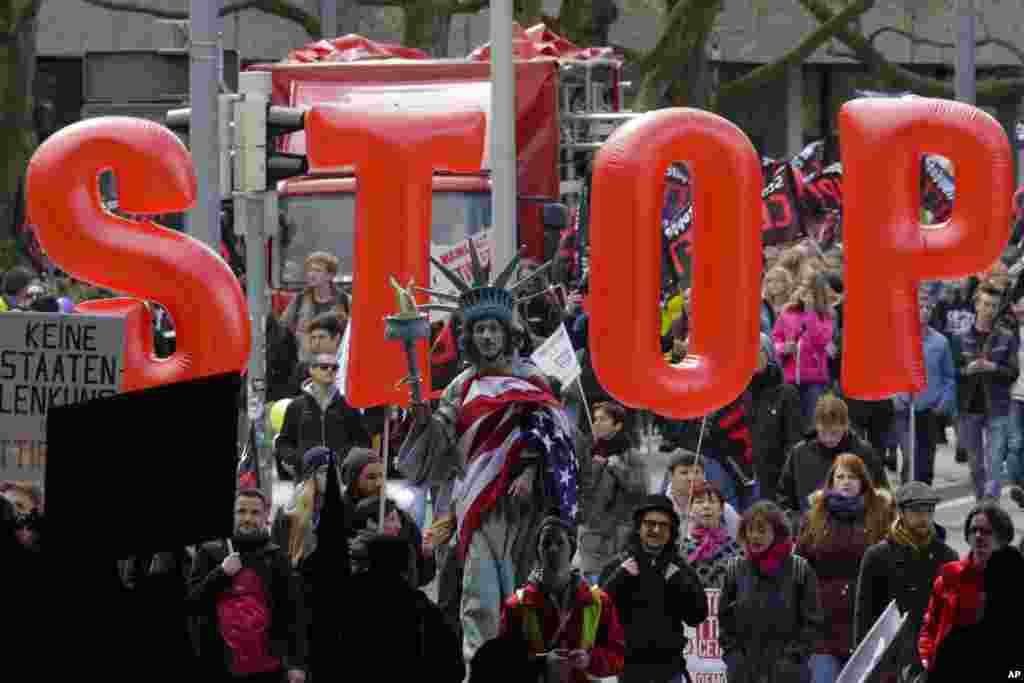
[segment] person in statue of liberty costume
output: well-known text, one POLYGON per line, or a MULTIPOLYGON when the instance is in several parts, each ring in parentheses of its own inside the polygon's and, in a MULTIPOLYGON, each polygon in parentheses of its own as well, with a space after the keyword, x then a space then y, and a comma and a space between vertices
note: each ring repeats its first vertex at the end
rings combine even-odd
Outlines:
POLYGON ((453 528, 454 562, 463 563, 459 611, 465 656, 468 662, 483 643, 498 635, 502 605, 518 586, 526 582, 535 563, 536 533, 541 520, 552 511, 574 525, 577 512, 577 465, 570 424, 546 377, 534 364, 516 354, 515 292, 527 280, 523 279, 507 290, 505 286, 517 268, 518 256, 492 283, 488 283, 470 240, 474 280, 472 286, 437 261, 433 262, 458 289, 458 296, 420 289, 458 306, 430 304, 430 308, 450 310, 462 316, 461 348, 470 365, 446 387, 435 411, 423 403, 412 406, 413 424, 400 450, 398 469, 416 485, 438 486, 442 492, 436 505, 441 522, 434 528, 453 528))

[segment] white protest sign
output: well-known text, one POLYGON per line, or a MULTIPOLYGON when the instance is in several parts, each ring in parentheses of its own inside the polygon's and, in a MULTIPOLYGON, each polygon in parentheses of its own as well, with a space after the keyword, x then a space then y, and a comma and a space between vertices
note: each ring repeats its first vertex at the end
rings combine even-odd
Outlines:
MULTIPOLYGON (((450 269, 455 271, 467 282, 473 282, 471 260, 467 238, 460 241, 453 245, 443 245, 431 244, 431 256, 450 269)), ((485 228, 472 237, 473 243, 480 260, 481 267, 487 272, 490 268, 493 244, 493 232, 491 228, 485 228)), ((458 295, 458 290, 441 273, 432 262, 430 275, 431 281, 430 288, 447 293, 458 295)), ((448 315, 443 312, 431 311, 431 320, 442 319, 448 315)))
POLYGON ((689 642, 684 649, 688 672, 693 683, 726 683, 726 669, 719 642, 719 626, 718 619, 720 596, 721 590, 708 587, 706 591, 708 603, 708 618, 694 629, 688 626, 684 629, 689 642))
POLYGON ((45 464, 46 416, 50 407, 73 404, 120 393, 122 383, 125 324, 123 318, 80 315, 18 312, 0 314, 0 479, 43 480, 45 464))
POLYGON ((556 379, 560 382, 563 388, 567 387, 579 377, 582 370, 565 326, 563 322, 554 333, 537 348, 531 356, 531 360, 547 375, 556 379))
POLYGON ((339 348, 337 356, 337 362, 339 366, 335 384, 342 396, 347 396, 347 368, 349 360, 350 338, 350 331, 352 328, 352 322, 350 317, 346 326, 339 348))

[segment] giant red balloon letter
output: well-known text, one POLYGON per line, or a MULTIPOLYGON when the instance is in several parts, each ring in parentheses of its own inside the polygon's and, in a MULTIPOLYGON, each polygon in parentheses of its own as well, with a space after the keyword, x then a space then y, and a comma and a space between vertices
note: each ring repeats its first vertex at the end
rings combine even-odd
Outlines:
POLYGON ((76 123, 51 136, 35 153, 28 168, 27 193, 30 218, 37 227, 39 241, 51 259, 74 278, 162 304, 170 312, 176 327, 176 352, 166 360, 154 357, 150 317, 140 301, 127 299, 87 302, 76 308, 82 313, 127 316, 123 388, 127 391, 242 370, 248 361, 251 339, 246 305, 239 283, 223 260, 200 241, 150 222, 140 223, 116 216, 103 209, 97 180, 101 172, 111 168, 118 184, 120 209, 131 214, 163 214, 185 210, 193 204, 197 192, 189 152, 170 131, 150 121, 124 117, 107 117, 76 123))
POLYGON ((919 391, 926 385, 916 288, 921 280, 958 278, 986 269, 1001 253, 1009 237, 1012 191, 1012 159, 1007 138, 999 122, 975 107, 950 100, 867 98, 846 103, 839 113, 841 152, 844 168, 844 214, 846 291, 842 375, 843 392, 858 398, 878 400, 898 392, 919 391), (954 161, 956 180, 956 198, 952 219, 937 227, 924 229, 920 222, 920 169, 923 154, 941 155, 954 161))
POLYGON ((679 419, 701 416, 729 403, 743 391, 755 370, 759 333, 758 313, 761 267, 761 172, 759 158, 745 134, 730 122, 711 113, 690 109, 669 109, 643 115, 617 130, 597 154, 593 176, 591 301, 590 341, 595 369, 603 386, 622 403, 679 419), (701 219, 694 237, 693 320, 688 355, 680 367, 670 367, 661 355, 658 337, 661 253, 661 215, 666 167, 674 160, 687 161, 694 179, 694 207, 701 219))
MULTIPOLYGON (((409 373, 401 344, 385 340, 384 317, 397 312, 396 296, 388 281, 391 275, 405 287, 411 276, 418 286, 429 286, 430 235, 433 175, 436 169, 462 173, 479 171, 484 147, 485 118, 482 112, 431 113, 423 112, 356 112, 328 106, 313 108, 306 121, 307 147, 310 166, 314 172, 354 166, 357 179, 355 257, 353 280, 353 311, 346 399, 355 407, 409 403, 408 390, 396 384, 409 373)), ((430 388, 426 346, 420 343, 418 363, 425 387, 430 388)))

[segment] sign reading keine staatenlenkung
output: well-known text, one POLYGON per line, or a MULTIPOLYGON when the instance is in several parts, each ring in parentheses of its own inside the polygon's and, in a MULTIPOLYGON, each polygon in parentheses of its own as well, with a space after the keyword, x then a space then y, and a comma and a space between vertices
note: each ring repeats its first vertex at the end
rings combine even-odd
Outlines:
POLYGON ((122 384, 125 325, 123 318, 41 313, 13 312, 0 314, 0 479, 43 481, 45 460, 46 416, 50 408, 119 394, 122 384))

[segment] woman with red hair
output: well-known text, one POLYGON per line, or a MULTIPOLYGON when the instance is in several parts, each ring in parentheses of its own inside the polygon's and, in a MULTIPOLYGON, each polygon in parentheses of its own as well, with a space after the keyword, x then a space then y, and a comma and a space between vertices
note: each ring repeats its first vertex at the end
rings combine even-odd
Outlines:
POLYGON ((810 498, 810 508, 805 516, 795 552, 809 561, 818 578, 818 590, 825 621, 825 629, 815 646, 810 662, 813 683, 833 683, 853 651, 854 600, 859 569, 863 555, 869 547, 885 538, 893 521, 893 505, 889 492, 875 487, 872 479, 860 457, 846 452, 838 456, 829 471, 824 488, 813 493, 810 498))

